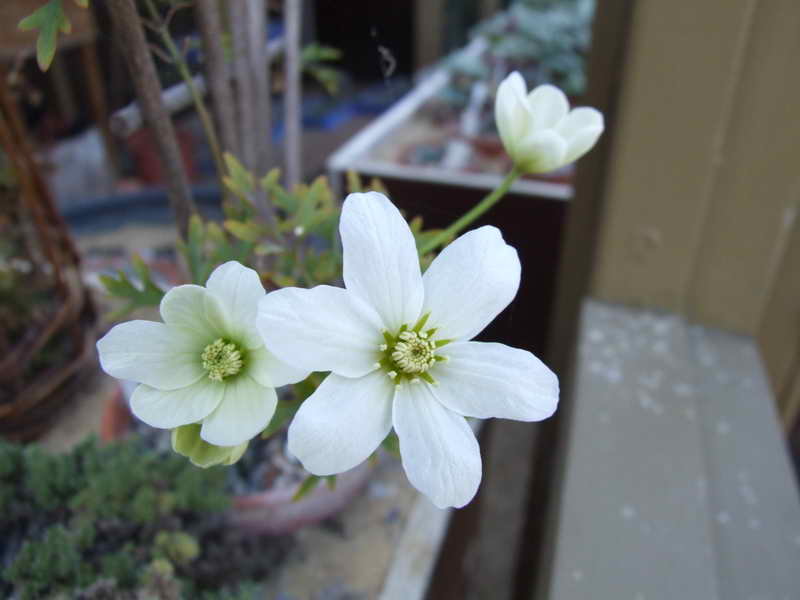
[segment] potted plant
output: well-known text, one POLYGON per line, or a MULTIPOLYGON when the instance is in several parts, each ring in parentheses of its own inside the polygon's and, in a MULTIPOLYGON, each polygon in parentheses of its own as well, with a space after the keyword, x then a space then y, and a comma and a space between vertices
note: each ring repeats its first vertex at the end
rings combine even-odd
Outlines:
POLYGON ((223 469, 196 469, 177 455, 149 448, 143 440, 135 438, 102 445, 91 437, 63 455, 49 455, 35 445, 24 447, 0 441, 0 533, 0 594, 21 600, 37 598, 130 599, 153 597, 176 600, 180 598, 253 598, 254 586, 279 565, 291 546, 291 539, 245 536, 227 520, 225 511, 231 502, 224 489, 225 473, 223 469))
MULTIPOLYGON (((176 171, 170 194, 180 235, 178 248, 187 269, 187 283, 165 292, 153 283, 145 263, 134 263, 139 282, 132 282, 124 273, 103 279, 110 294, 127 298, 131 307, 158 304, 163 322, 135 321, 118 324, 98 342, 102 367, 115 377, 139 383, 130 400, 135 415, 154 427, 171 430, 171 446, 200 467, 240 461, 252 439, 291 418, 289 449, 312 474, 300 490, 363 463, 382 444, 393 445, 394 428, 408 478, 439 507, 464 506, 476 494, 481 474, 479 446, 465 416, 542 420, 554 412, 558 393, 556 376, 528 351, 471 340, 511 303, 519 286, 521 266, 517 252, 495 227, 482 227, 461 236, 431 261, 435 252, 493 208, 522 174, 551 171, 573 161, 592 146, 603 129, 601 114, 571 112, 564 94, 555 88, 536 88, 529 97, 518 72, 503 81, 497 95, 498 127, 515 166, 484 199, 440 231, 422 231, 419 218, 409 223, 385 195, 375 192, 352 194, 340 209, 323 177, 308 185, 279 186, 277 169, 264 173, 243 148, 244 161, 224 150, 202 98, 169 32, 170 11, 163 17, 152 0, 144 0, 145 11, 191 91, 226 191, 223 224, 205 221, 196 215, 162 103, 141 19, 132 0, 112 0, 108 4, 127 55, 143 110, 162 145, 163 162, 176 171), (279 400, 275 388, 303 382, 316 388, 310 396, 298 395, 295 408, 279 400), (530 102, 554 118, 534 121, 530 102), (329 373, 317 388, 313 372, 329 373), (341 272, 346 288, 319 284, 338 281, 341 272), (344 248, 339 250, 337 223, 344 248)), ((297 74, 287 56, 287 109, 295 105, 290 82, 297 74)), ((287 37, 299 26, 288 10, 287 37)), ((258 79, 264 64, 257 64, 253 76, 258 79)), ((296 166, 288 160, 289 182, 296 166)), ((287 147, 294 145, 290 126, 287 147)), ((222 42, 215 37, 207 50, 222 42)))

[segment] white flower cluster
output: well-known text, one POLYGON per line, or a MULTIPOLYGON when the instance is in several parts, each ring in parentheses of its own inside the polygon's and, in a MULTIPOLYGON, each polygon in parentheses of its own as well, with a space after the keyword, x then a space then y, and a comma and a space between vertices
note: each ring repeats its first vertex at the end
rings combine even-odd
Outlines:
MULTIPOLYGON (((268 426, 278 404, 275 388, 300 381, 313 372, 331 372, 297 412, 288 430, 289 449, 311 473, 322 476, 348 471, 369 457, 393 429, 398 437, 402 462, 411 483, 440 507, 463 506, 474 497, 482 475, 479 446, 466 417, 537 421, 551 416, 558 405, 558 378, 532 353, 500 344, 472 341, 515 297, 520 281, 520 264, 516 250, 505 243, 498 229, 488 226, 469 231, 444 249, 423 275, 412 233, 396 207, 381 193, 350 194, 344 203, 340 220, 344 287, 285 288, 266 294, 257 272, 234 261, 223 264, 212 273, 205 286, 181 285, 166 293, 159 309, 164 322, 134 321, 119 324, 97 343, 102 366, 110 375, 140 383, 130 401, 135 416, 154 427, 173 429, 173 447, 200 465, 236 462, 250 440, 268 426)), ((602 130, 593 112, 568 112, 567 102, 548 88, 538 88, 528 97, 519 74, 512 74, 498 89, 497 123, 511 157, 530 170, 552 168, 585 152, 602 130)))

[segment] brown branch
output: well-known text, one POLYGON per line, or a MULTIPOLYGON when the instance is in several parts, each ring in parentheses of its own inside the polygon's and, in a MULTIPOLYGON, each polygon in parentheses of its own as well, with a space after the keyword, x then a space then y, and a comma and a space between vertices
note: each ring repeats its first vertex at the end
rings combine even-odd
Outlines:
POLYGON ((233 63, 237 91, 236 104, 239 121, 240 159, 249 170, 253 170, 255 166, 255 131, 256 127, 253 100, 253 84, 247 52, 248 11, 244 1, 228 2, 230 24, 234 58, 233 63))
POLYGON ((286 29, 285 42, 286 46, 284 63, 286 88, 284 98, 284 106, 286 162, 286 186, 291 189, 295 185, 301 181, 301 138, 302 134, 301 119, 301 85, 300 62, 300 44, 302 3, 298 0, 284 0, 284 20, 286 29))
POLYGON ((240 151, 237 142, 237 124, 234 111, 233 93, 231 93, 229 68, 226 63, 222 43, 222 28, 220 20, 219 7, 217 0, 196 0, 195 7, 195 13, 202 40, 205 60, 206 79, 211 94, 215 120, 224 151, 228 151, 238 155, 240 151))
POLYGON ((121 50, 127 62, 145 120, 154 136, 157 151, 166 171, 167 187, 170 203, 175 214, 180 235, 185 238, 188 231, 189 219, 196 209, 190 190, 189 183, 173 126, 161 100, 161 88, 139 15, 134 0, 108 0, 109 9, 116 36, 119 40, 121 50))
POLYGON ((264 0, 247 0, 247 6, 249 21, 247 41, 248 54, 253 75, 253 98, 255 109, 255 147, 256 153, 255 172, 260 176, 266 173, 270 165, 271 117, 271 102, 269 82, 269 65, 265 41, 267 26, 267 14, 264 0))

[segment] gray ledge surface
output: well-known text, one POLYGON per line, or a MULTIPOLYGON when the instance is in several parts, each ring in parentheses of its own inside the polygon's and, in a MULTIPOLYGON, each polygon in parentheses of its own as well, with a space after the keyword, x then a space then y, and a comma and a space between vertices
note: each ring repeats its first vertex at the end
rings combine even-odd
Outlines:
POLYGON ((795 600, 800 597, 800 499, 766 377, 753 339, 688 324, 678 316, 587 301, 583 313, 564 475, 549 596, 550 600, 795 600))

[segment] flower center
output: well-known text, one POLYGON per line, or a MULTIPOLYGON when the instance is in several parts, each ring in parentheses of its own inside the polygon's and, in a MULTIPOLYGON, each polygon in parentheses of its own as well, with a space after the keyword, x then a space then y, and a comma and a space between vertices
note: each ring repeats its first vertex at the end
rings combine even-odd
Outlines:
POLYGON ((439 361, 446 361, 448 357, 437 354, 438 349, 451 341, 445 339, 435 340, 436 327, 423 330, 429 314, 425 314, 412 328, 407 324, 402 325, 395 335, 387 331, 382 332, 385 342, 379 346, 380 359, 375 365, 383 369, 394 382, 399 385, 402 381, 407 380, 412 383, 416 383, 422 380, 434 385, 435 381, 428 371, 439 361))
POLYGON ((235 375, 242 369, 243 363, 242 354, 236 344, 220 338, 206 346, 201 355, 202 365, 204 369, 208 372, 208 377, 213 381, 221 382, 227 377, 235 375))

